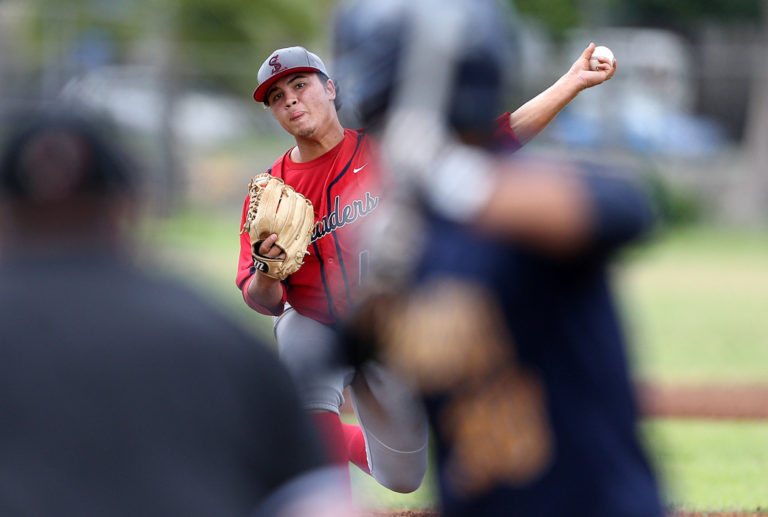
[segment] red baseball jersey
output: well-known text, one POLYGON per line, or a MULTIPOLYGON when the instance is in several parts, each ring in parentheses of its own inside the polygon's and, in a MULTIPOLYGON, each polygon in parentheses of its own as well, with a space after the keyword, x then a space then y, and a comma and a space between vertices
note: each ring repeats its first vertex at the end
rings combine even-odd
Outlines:
MULTIPOLYGON (((344 139, 333 149, 316 159, 302 163, 293 162, 289 157, 290 151, 277 160, 268 173, 281 178, 312 202, 315 213, 315 226, 304 265, 282 283, 284 291, 283 304, 287 300, 299 313, 325 323, 332 323, 346 315, 355 299, 366 270, 367 251, 359 245, 360 220, 375 210, 380 200, 378 168, 371 141, 364 131, 345 129, 344 139)), ((247 287, 254 272, 249 235, 243 234, 240 238, 240 252, 237 282, 247 304, 262 314, 276 314, 269 309, 254 302, 247 294, 247 287)), ((246 196, 241 221, 241 227, 244 222, 248 204, 246 196)))
MULTIPOLYGON (((296 163, 289 158, 290 150, 277 160, 268 172, 274 176, 281 178, 312 202, 315 214, 315 227, 303 266, 283 282, 283 299, 279 309, 274 311, 253 301, 247 293, 247 287, 255 271, 251 254, 250 238, 247 234, 240 234, 240 253, 236 282, 249 306, 261 314, 274 315, 281 314, 286 301, 301 314, 325 323, 334 323, 347 314, 355 301, 366 273, 368 253, 362 246, 359 232, 364 218, 377 209, 381 197, 378 162, 374 144, 364 131, 345 129, 344 139, 330 151, 310 162, 296 163)), ((509 112, 498 118, 496 137, 506 147, 520 147, 509 123, 509 112)), ((248 199, 246 195, 241 220, 241 229, 247 213, 248 199)))

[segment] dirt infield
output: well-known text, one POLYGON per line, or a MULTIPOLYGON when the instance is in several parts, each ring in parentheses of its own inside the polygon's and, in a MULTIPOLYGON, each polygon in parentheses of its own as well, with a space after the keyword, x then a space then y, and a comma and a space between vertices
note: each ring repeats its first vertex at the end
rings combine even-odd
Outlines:
MULTIPOLYGON (((738 385, 680 384, 638 383, 636 387, 643 415, 652 418, 685 418, 732 419, 768 419, 768 385, 748 384, 738 385)), ((342 412, 352 412, 349 393, 345 392, 346 403, 341 408, 342 412)))
MULTIPOLYGON (((751 512, 746 513, 726 512, 697 512, 675 511, 667 515, 670 517, 768 517, 768 512, 761 512, 757 513, 751 512)), ((359 517, 439 517, 439 512, 432 510, 403 510, 401 511, 393 511, 389 512, 377 511, 363 514, 359 517)))
POLYGON ((751 512, 740 513, 736 512, 690 512, 680 511, 671 513, 669 517, 768 517, 768 512, 761 512, 757 513, 751 512))
POLYGON ((648 417, 661 418, 708 418, 731 419, 768 419, 768 385, 672 385, 640 383, 637 387, 643 414, 648 417))

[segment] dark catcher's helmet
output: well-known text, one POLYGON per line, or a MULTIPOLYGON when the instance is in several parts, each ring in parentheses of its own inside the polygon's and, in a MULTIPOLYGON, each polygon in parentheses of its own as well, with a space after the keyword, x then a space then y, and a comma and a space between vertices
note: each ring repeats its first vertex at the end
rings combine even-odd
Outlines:
POLYGON ((398 108, 424 107, 444 113, 446 122, 461 136, 487 141, 492 131, 494 119, 502 113, 504 102, 517 94, 517 82, 507 78, 519 78, 517 48, 511 27, 515 17, 511 9, 495 0, 352 0, 343 5, 337 12, 334 35, 334 44, 336 77, 365 127, 375 129, 384 122, 388 112, 397 104, 398 108))

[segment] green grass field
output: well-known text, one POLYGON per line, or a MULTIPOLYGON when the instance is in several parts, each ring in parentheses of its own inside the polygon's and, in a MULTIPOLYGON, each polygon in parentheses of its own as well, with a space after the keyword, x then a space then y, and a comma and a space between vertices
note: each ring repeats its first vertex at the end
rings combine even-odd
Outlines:
POLYGON ((630 330, 637 371, 644 377, 661 380, 696 382, 700 381, 733 382, 768 381, 768 231, 740 231, 708 228, 692 228, 664 234, 622 264, 617 276, 627 325, 630 330))
POLYGON ((141 254, 148 266, 179 278, 209 299, 248 330, 274 344, 272 334, 270 318, 256 313, 244 304, 241 294, 235 284, 235 279, 239 249, 239 226, 241 206, 234 206, 225 210, 215 211, 188 211, 176 217, 156 219, 145 222, 139 232, 140 249, 153 251, 141 254))
POLYGON ((665 499, 675 508, 700 511, 753 511, 768 508, 768 422, 740 421, 689 421, 676 419, 645 422, 642 428, 666 492, 665 499))
MULTIPOLYGON (((616 287, 631 340, 635 371, 639 377, 652 380, 691 382, 768 382, 768 231, 697 228, 668 231, 629 254, 616 267, 616 287)), ((645 422, 642 429, 665 488, 667 502, 671 507, 701 510, 753 510, 768 507, 768 422, 658 420, 645 422)), ((271 321, 248 310, 234 285, 238 248, 239 205, 220 212, 193 213, 149 223, 142 228, 141 239, 146 248, 157 250, 155 265, 183 278, 254 333, 271 340, 271 321)), ((375 507, 424 508, 434 503, 434 480, 430 472, 423 487, 413 494, 401 495, 387 491, 353 468, 353 483, 357 492, 375 507)))

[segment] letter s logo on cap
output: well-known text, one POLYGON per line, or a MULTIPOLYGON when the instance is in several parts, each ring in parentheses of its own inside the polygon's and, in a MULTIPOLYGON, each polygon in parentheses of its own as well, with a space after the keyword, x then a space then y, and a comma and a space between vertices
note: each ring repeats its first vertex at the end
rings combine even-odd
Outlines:
POLYGON ((282 64, 278 61, 279 56, 280 55, 276 54, 269 60, 268 64, 273 67, 272 68, 272 75, 273 75, 279 72, 282 68, 282 64))

